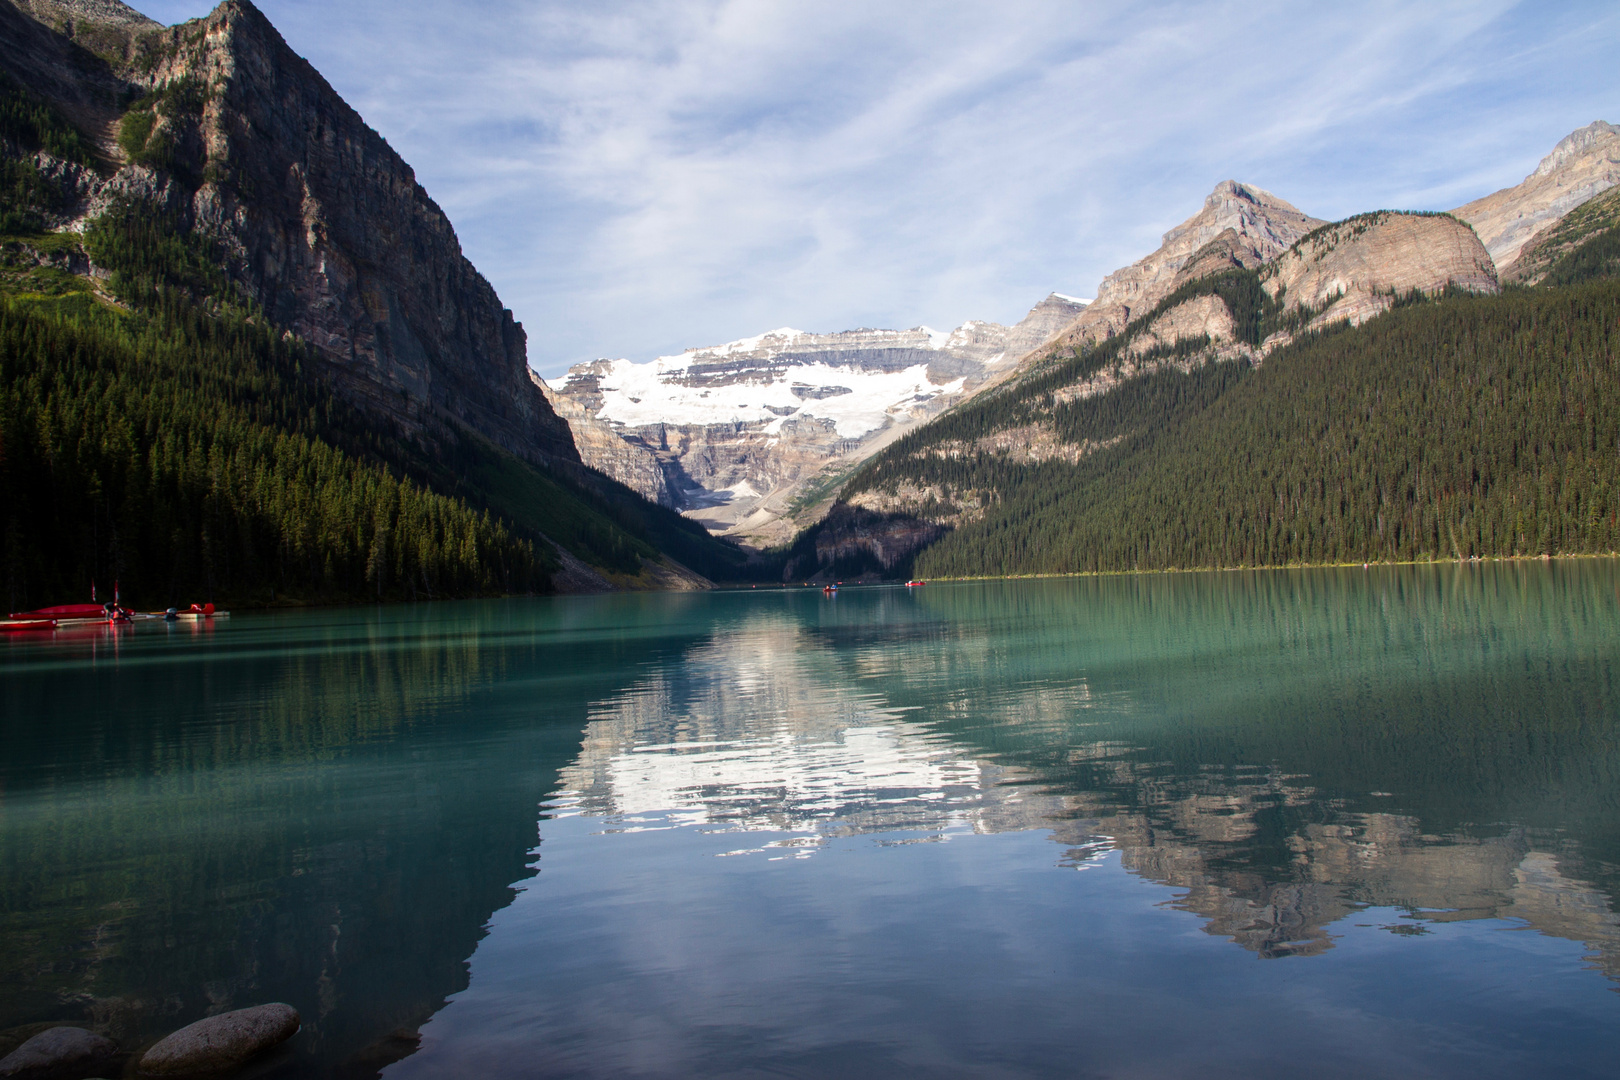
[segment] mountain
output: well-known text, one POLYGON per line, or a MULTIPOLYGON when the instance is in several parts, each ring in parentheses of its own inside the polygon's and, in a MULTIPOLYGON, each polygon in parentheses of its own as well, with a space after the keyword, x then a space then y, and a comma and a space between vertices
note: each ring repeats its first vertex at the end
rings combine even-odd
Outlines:
POLYGON ((743 554, 580 463, 571 432, 528 373, 524 330, 462 253, 451 224, 399 157, 246 0, 227 0, 205 18, 165 29, 113 0, 3 0, 0 4, 0 333, 51 346, 10 352, 0 416, 0 567, 14 608, 119 578, 135 602, 159 605, 206 596, 238 603, 702 583, 677 562, 714 577, 742 571, 743 554))
MULTIPOLYGON (((925 445, 906 447, 910 458, 876 459, 844 492, 854 503, 865 490, 894 492, 933 484, 947 497, 972 491, 983 509, 915 557, 913 573, 943 575, 1153 570, 1609 553, 1620 549, 1620 488, 1613 483, 1612 448, 1620 437, 1620 367, 1608 337, 1620 314, 1620 285, 1609 281, 1545 290, 1412 301, 1354 328, 1344 322, 1274 350, 1261 366, 1209 363, 1157 370, 1114 391, 1051 411, 1050 424, 1067 440, 1089 439, 1097 449, 1074 463, 1054 462, 1020 473, 988 454, 959 462, 940 462, 925 445)), ((1041 402, 1024 400, 1009 410, 1036 413, 1041 402)))
POLYGON ((1498 267, 1506 269, 1533 238, 1575 208, 1620 182, 1620 127, 1601 121, 1597 121, 1564 137, 1523 182, 1459 207, 1451 213, 1472 225, 1498 267))
MULTIPOLYGON (((1505 275, 1472 226, 1457 215, 1379 211, 1317 226, 1276 197, 1228 182, 1154 254, 1108 277, 1094 304, 993 389, 884 447, 847 480, 825 520, 793 544, 785 578, 1069 572, 1614 550, 1609 473, 1603 455, 1620 411, 1608 387, 1614 352, 1604 344, 1618 297, 1612 279, 1620 267, 1620 203, 1603 196, 1541 220, 1539 237, 1505 275), (1497 297, 1501 278, 1542 283, 1535 293, 1497 297), (1237 200, 1247 216, 1236 227, 1216 229, 1237 200)), ((1605 125, 1563 139, 1542 172, 1556 184, 1590 176, 1608 141, 1605 125)), ((1525 200, 1542 199, 1547 188, 1527 181, 1525 200)))
POLYGON ((789 539, 797 527, 794 516, 814 506, 823 488, 905 431, 992 385, 1012 370, 1012 360, 1042 342, 1084 310, 1085 301, 1052 293, 1014 327, 972 321, 947 333, 925 328, 814 334, 788 328, 638 364, 627 360, 600 360, 575 366, 557 387, 547 389, 558 413, 568 420, 585 462, 662 504, 678 509, 712 529, 770 543, 789 539))
POLYGON ((1119 332, 1133 319, 1154 307, 1180 285, 1222 269, 1237 267, 1252 269, 1274 259, 1298 239, 1327 222, 1308 216, 1270 192, 1230 180, 1218 184, 1206 199, 1201 210, 1165 234, 1160 249, 1102 279, 1095 301, 1043 346, 1063 348, 1097 342, 1119 332))
POLYGON ((576 449, 585 463, 638 493, 655 504, 674 509, 680 505, 657 455, 639 441, 623 438, 611 424, 596 417, 581 397, 558 393, 536 374, 531 371, 531 377, 557 415, 569 425, 576 449))

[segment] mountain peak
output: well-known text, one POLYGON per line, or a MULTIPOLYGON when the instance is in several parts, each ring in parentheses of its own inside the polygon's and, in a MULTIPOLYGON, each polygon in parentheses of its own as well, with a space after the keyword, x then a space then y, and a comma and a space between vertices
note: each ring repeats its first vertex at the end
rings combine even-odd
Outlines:
POLYGON ((1531 175, 1538 177, 1550 175, 1567 161, 1583 153, 1609 136, 1620 136, 1620 127, 1598 120, 1569 134, 1559 142, 1549 154, 1544 157, 1531 175))
POLYGON ((1217 183, 1198 212, 1164 234, 1160 249, 1107 276, 1098 287, 1095 300, 1083 308, 1055 340, 1039 342, 1037 352, 1053 344, 1071 344, 1099 340, 1121 331, 1134 315, 1146 311, 1175 288, 1193 269, 1201 274, 1229 266, 1256 267, 1277 257, 1305 234, 1326 223, 1309 216, 1269 191, 1231 179, 1217 183))
POLYGON ((1216 185, 1205 201, 1205 206, 1212 209, 1223 207, 1234 202, 1243 202, 1256 205, 1272 205, 1291 206, 1268 191, 1230 179, 1216 185))
POLYGON ((1506 268, 1532 240, 1578 206, 1620 182, 1620 127, 1603 121, 1596 121, 1565 136, 1521 183, 1463 205, 1451 212, 1471 225, 1499 268, 1506 268))

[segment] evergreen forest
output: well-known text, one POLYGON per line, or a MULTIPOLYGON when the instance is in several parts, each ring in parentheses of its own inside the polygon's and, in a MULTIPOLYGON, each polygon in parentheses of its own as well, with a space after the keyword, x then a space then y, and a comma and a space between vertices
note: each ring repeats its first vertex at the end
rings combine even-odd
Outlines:
POLYGON ((666 553, 703 574, 725 579, 746 572, 743 553, 597 473, 545 470, 495 446, 471 431, 442 424, 410 433, 350 406, 332 390, 319 355, 273 325, 230 281, 212 241, 177 218, 142 202, 116 202, 80 236, 42 229, 62 198, 30 155, 40 150, 87 167, 96 164, 75 129, 45 104, 10 82, 0 83, 0 134, 12 149, 0 170, 0 589, 8 611, 110 596, 116 581, 125 603, 149 609, 204 601, 240 605, 520 594, 549 591, 562 547, 607 576, 632 583, 666 553))
POLYGON ((1089 350, 1051 358, 1020 381, 983 397, 897 442, 856 474, 841 493, 926 491, 918 516, 960 522, 906 566, 923 577, 958 577, 1592 554, 1620 552, 1620 293, 1612 253, 1620 233, 1610 228, 1594 235, 1554 263, 1542 288, 1511 287, 1496 297, 1454 293, 1395 297, 1394 310, 1355 328, 1342 324, 1300 336, 1254 366, 1242 360, 1209 362, 1207 340, 1185 341, 1147 353, 1144 373, 1125 377, 1113 391, 1067 401, 1061 389, 1123 363, 1124 349, 1159 315, 1196 294, 1220 294, 1251 345, 1278 329, 1299 330, 1300 315, 1285 317, 1259 290, 1252 271, 1231 271, 1188 284, 1121 334, 1089 350), (1077 460, 1032 462, 982 447, 983 436, 1024 425, 1044 426, 1065 443, 1093 448, 1077 460), (979 515, 960 513, 965 502, 985 506, 979 515))

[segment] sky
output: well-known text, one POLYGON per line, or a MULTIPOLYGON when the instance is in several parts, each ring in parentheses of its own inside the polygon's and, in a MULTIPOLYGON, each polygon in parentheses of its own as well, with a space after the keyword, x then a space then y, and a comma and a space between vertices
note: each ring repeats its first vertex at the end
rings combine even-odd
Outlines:
MULTIPOLYGON (((644 360, 788 326, 822 333, 863 327, 948 329, 972 318, 1012 324, 1050 291, 1092 297, 1102 276, 1147 254, 1225 178, 1263 187, 1324 220, 1372 209, 1448 209, 1521 180, 1564 134, 1598 119, 1620 123, 1620 6, 1610 2, 1196 3, 715 0, 257 0, 284 36, 405 159, 454 224, 465 252, 527 328, 530 365, 549 379, 598 356, 644 360)), ((202 15, 213 5, 193 0, 135 0, 138 9, 167 24, 202 15)))

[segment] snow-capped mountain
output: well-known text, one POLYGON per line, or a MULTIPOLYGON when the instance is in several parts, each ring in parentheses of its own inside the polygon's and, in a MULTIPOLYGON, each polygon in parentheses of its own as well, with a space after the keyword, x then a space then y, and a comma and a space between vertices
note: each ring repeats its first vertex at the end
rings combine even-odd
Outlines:
POLYGON ((1018 359, 1075 318, 1087 301, 1052 293, 1014 328, 975 320, 947 332, 921 327, 905 330, 862 329, 825 335, 787 328, 641 363, 604 359, 574 366, 558 387, 545 387, 561 415, 570 420, 583 460, 654 499, 689 513, 712 529, 770 542, 786 538, 793 528, 782 519, 824 480, 841 474, 909 428, 995 383, 1018 359))

